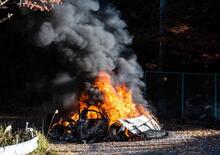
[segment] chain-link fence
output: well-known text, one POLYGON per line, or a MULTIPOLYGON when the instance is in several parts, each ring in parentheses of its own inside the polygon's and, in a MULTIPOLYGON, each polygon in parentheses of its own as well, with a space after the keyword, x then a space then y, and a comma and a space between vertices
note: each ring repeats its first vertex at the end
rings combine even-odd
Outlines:
POLYGON ((179 118, 193 120, 208 120, 215 121, 220 120, 220 75, 216 74, 188 73, 172 72, 150 71, 145 71, 145 81, 147 86, 146 88, 145 95, 149 102, 156 107, 159 117, 168 118, 179 118))

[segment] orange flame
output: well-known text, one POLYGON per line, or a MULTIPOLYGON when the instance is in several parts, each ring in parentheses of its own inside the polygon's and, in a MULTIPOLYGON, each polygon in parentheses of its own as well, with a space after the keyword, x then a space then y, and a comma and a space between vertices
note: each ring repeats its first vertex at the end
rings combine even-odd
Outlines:
POLYGON ((99 91, 103 93, 104 100, 102 104, 100 106, 103 111, 107 116, 109 121, 109 125, 113 124, 119 120, 119 119, 136 117, 141 115, 141 114, 133 100, 132 95, 132 91, 125 86, 125 84, 121 85, 118 84, 114 87, 112 83, 110 75, 104 72, 100 72, 96 80, 94 85, 99 89, 99 91))
MULTIPOLYGON (((88 111, 86 117, 88 119, 100 119, 104 116, 101 114, 104 114, 107 118, 110 126, 115 123, 120 119, 131 118, 137 117, 143 115, 150 115, 150 113, 144 106, 140 104, 136 104, 133 100, 132 95, 132 90, 128 89, 125 84, 121 85, 119 84, 113 85, 111 77, 108 73, 104 72, 100 72, 97 77, 93 84, 93 87, 97 88, 102 94, 103 98, 103 100, 95 105, 87 106, 86 102, 89 98, 89 97, 84 91, 81 95, 79 102, 78 113, 77 110, 71 113, 70 118, 75 121, 75 122, 79 120, 80 116, 79 116, 81 112, 85 109, 89 110, 88 111)), ((69 124, 62 119, 57 123, 66 126, 69 124)))

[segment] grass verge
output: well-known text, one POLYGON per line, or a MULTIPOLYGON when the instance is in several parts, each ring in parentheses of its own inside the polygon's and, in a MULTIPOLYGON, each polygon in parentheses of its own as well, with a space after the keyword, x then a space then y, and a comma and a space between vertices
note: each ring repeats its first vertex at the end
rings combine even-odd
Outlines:
MULTIPOLYGON (((15 130, 15 132, 12 128, 12 126, 0 125, 0 147, 3 147, 16 144, 19 143, 27 141, 31 139, 32 139, 32 137, 30 133, 25 130, 15 130)), ((57 153, 53 151, 49 148, 49 143, 45 136, 40 132, 36 130, 33 131, 34 136, 38 136, 38 148, 36 149, 31 153, 28 155, 57 155, 57 153)))

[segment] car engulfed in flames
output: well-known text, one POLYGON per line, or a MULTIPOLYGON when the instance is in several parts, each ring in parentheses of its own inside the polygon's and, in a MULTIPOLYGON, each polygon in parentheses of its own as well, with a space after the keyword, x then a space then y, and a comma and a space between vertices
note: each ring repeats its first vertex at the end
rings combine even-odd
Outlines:
POLYGON ((100 72, 92 84, 83 92, 82 92, 78 103, 74 105, 73 110, 67 119, 62 118, 57 122, 53 126, 50 132, 51 139, 58 140, 63 140, 75 142, 89 142, 112 141, 120 141, 132 139, 141 139, 158 138, 167 135, 166 131, 162 131, 160 126, 157 120, 154 116, 143 104, 139 104, 134 102, 132 96, 132 90, 127 88, 125 84, 114 84, 110 74, 104 72, 100 72))

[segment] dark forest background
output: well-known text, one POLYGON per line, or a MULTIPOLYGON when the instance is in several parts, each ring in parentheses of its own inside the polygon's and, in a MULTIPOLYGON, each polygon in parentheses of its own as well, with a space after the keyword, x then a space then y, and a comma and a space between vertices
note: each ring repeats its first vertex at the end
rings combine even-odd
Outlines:
MULTIPOLYGON (((160 21, 160 0, 108 0, 112 3, 121 11, 121 16, 127 23, 129 32, 134 38, 132 47, 137 55, 139 62, 145 70, 179 71, 180 72, 200 72, 219 73, 220 55, 220 0, 168 0, 164 10, 163 19, 160 21), (163 24, 163 32, 160 34, 160 24, 163 24)), ((13 110, 22 106, 31 107, 41 105, 50 102, 53 95, 52 91, 61 89, 63 88, 52 88, 51 81, 59 70, 66 70, 59 62, 59 58, 51 50, 38 48, 32 43, 30 33, 27 26, 28 24, 26 18, 40 18, 45 14, 40 12, 35 12, 30 15, 12 5, 10 8, 14 15, 10 20, 0 24, 0 68, 1 72, 0 81, 0 99, 1 111, 5 112, 9 109, 13 110)), ((50 104, 45 106, 48 108, 50 104)))

